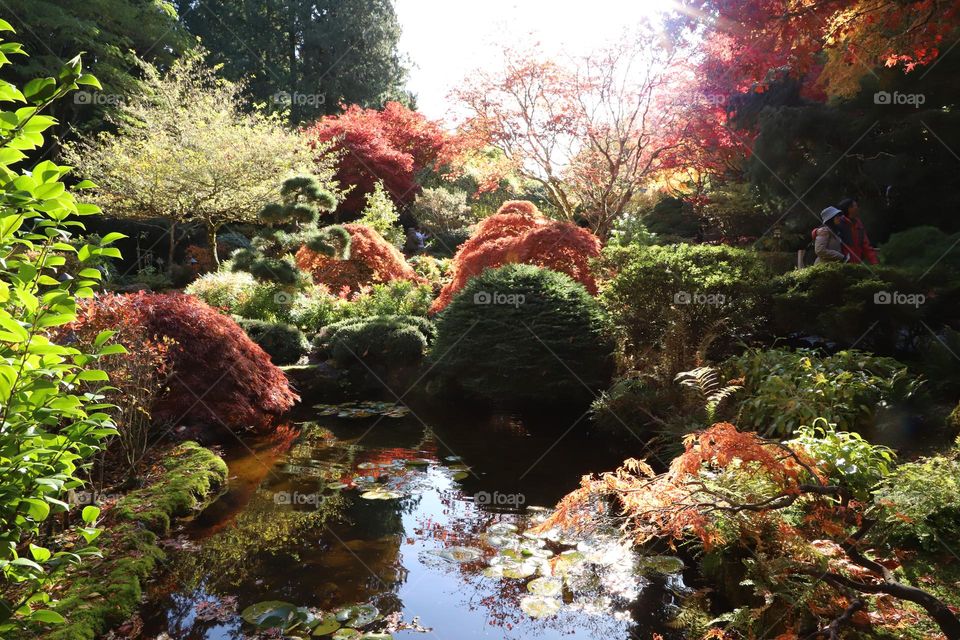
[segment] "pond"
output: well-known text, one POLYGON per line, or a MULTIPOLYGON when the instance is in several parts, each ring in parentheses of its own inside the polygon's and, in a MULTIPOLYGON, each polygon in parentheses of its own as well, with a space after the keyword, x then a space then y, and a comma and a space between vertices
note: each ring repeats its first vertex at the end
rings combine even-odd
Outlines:
MULTIPOLYGON (((555 530, 533 536, 528 529, 544 519, 546 509, 578 485, 580 476, 616 467, 627 455, 616 446, 590 436, 574 416, 543 416, 534 424, 509 415, 478 417, 454 411, 396 408, 381 402, 343 408, 305 405, 291 423, 297 427, 286 442, 246 442, 227 453, 231 479, 225 493, 185 527, 171 545, 172 569, 151 587, 143 618, 143 638, 212 639, 257 637, 252 620, 276 614, 283 618, 296 606, 307 620, 289 634, 353 638, 353 627, 367 633, 391 633, 393 638, 605 638, 650 638, 653 632, 674 637, 678 598, 685 592, 679 559, 641 557, 611 536, 584 540, 562 539, 555 530)), ((277 631, 259 632, 265 637, 280 637, 277 631)))

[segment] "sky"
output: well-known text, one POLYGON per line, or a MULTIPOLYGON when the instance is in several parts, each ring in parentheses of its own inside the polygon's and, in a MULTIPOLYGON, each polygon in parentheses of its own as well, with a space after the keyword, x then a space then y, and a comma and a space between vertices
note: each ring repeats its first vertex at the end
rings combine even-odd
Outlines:
POLYGON ((417 96, 418 109, 430 118, 442 118, 447 115, 450 107, 447 97, 471 71, 482 67, 496 69, 502 62, 501 50, 505 42, 519 48, 538 43, 546 54, 577 56, 610 43, 632 25, 668 6, 670 0, 393 0, 402 30, 400 50, 409 57, 412 66, 408 86, 417 96))

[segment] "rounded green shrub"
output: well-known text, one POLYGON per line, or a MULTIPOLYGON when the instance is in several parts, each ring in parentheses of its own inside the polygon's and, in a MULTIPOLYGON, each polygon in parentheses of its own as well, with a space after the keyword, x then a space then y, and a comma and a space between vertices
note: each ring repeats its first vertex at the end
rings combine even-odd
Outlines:
POLYGON ((404 366, 417 364, 422 360, 434 336, 434 327, 431 321, 423 317, 398 315, 382 315, 377 316, 352 318, 328 325, 315 337, 314 346, 319 354, 330 358, 341 366, 350 366, 362 363, 379 366, 404 366))
POLYGON ((253 341, 257 344, 270 356, 273 363, 277 365, 287 365, 295 363, 309 351, 309 344, 304 333, 292 325, 252 319, 240 319, 238 323, 253 341))
POLYGON ((195 296, 210 306, 231 313, 239 313, 238 309, 253 297, 257 282, 251 274, 244 272, 236 272, 224 270, 205 274, 199 277, 185 289, 185 293, 195 296))
POLYGON ((437 338, 431 350, 431 358, 440 377, 475 398, 501 405, 555 405, 559 403, 589 402, 609 381, 613 367, 613 345, 607 334, 600 307, 583 286, 564 274, 530 265, 511 264, 495 269, 489 269, 471 279, 439 316, 437 323, 437 338))

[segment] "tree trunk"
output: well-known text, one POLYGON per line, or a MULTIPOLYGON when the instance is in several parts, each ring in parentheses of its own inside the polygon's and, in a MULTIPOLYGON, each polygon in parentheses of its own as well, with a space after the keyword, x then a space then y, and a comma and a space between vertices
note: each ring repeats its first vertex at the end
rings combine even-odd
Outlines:
POLYGON ((167 272, 168 274, 172 273, 172 269, 175 261, 176 237, 177 222, 171 219, 169 229, 169 240, 168 259, 167 272))
POLYGON ((208 225, 207 229, 208 231, 208 241, 214 265, 219 268, 220 264, 217 247, 217 238, 218 226, 212 225, 208 225))

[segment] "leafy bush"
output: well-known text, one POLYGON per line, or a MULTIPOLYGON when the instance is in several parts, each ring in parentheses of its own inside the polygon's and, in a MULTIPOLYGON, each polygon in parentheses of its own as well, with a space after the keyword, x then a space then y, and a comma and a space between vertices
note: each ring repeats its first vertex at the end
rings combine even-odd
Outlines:
POLYGON ((264 350, 269 355, 274 364, 279 365, 294 364, 309 351, 309 344, 303 332, 293 325, 283 323, 267 322, 260 320, 242 319, 237 322, 252 340, 264 350))
POLYGON ((950 548, 960 542, 960 463, 955 454, 948 456, 936 456, 901 465, 885 479, 875 492, 875 502, 880 506, 885 517, 884 523, 894 539, 915 541, 930 550, 941 550, 945 544, 950 548))
POLYGON ((374 190, 366 195, 365 206, 357 223, 368 226, 378 233, 395 247, 402 248, 405 238, 403 230, 399 223, 399 215, 393 202, 386 192, 382 181, 378 181, 374 186, 374 190))
POLYGON ((221 270, 200 276, 185 289, 185 293, 196 297, 212 307, 223 310, 228 313, 242 315, 238 310, 250 301, 258 284, 254 277, 246 271, 240 271, 221 270))
POLYGON ((300 248, 295 256, 298 267, 310 273, 315 283, 326 286, 332 293, 359 291, 363 286, 395 280, 417 280, 416 275, 398 250, 373 229, 367 226, 358 224, 347 224, 343 226, 351 236, 351 250, 349 259, 337 259, 326 256, 306 246, 300 248))
POLYGON ((647 229, 652 233, 668 237, 693 238, 699 234, 700 228, 700 221, 691 204, 677 198, 667 197, 657 202, 649 212, 644 215, 643 221, 647 229))
POLYGON ((953 251, 960 239, 960 233, 948 235, 936 227, 928 226, 918 226, 891 235, 888 240, 880 249, 879 254, 883 264, 904 268, 923 273, 935 266, 949 268, 956 272, 960 270, 960 253, 953 251))
POLYGON ((669 418, 677 414, 678 405, 682 402, 679 392, 675 385, 664 386, 661 381, 652 376, 632 374, 617 379, 592 402, 590 419, 596 428, 608 434, 623 436, 633 433, 637 437, 648 435, 662 417, 669 418))
POLYGON ((506 202, 499 212, 481 222, 473 235, 458 251, 453 261, 451 281, 443 289, 431 309, 433 313, 443 310, 468 281, 485 270, 511 263, 531 264, 564 273, 584 285, 591 294, 596 294, 597 287, 588 262, 599 255, 600 241, 592 233, 571 223, 548 220, 539 214, 532 203, 523 201, 506 202))
POLYGON ((335 323, 324 328, 315 340, 315 346, 320 354, 330 357, 341 366, 357 365, 359 360, 368 365, 386 365, 403 366, 416 364, 421 361, 434 337, 434 325, 425 318, 417 316, 385 315, 379 316, 352 318, 335 323))
POLYGON ((928 318, 928 325, 937 314, 929 292, 919 287, 915 278, 895 270, 871 268, 861 264, 825 263, 787 273, 774 279, 773 312, 773 329, 779 336, 794 333, 820 336, 844 345, 858 344, 876 351, 892 352, 904 338, 904 329, 926 334, 920 323, 921 319, 928 318), (919 305, 878 303, 894 293, 901 295, 926 294, 929 301, 919 305))
POLYGON ((298 294, 294 296, 289 310, 289 321, 310 336, 320 331, 323 327, 336 321, 342 316, 342 309, 347 303, 343 300, 327 293, 319 288, 316 290, 298 294))
POLYGON ((433 300, 433 294, 431 288, 427 285, 409 281, 399 280, 388 283, 373 285, 370 289, 352 297, 347 304, 342 305, 340 312, 341 318, 397 315, 398 316, 426 316, 433 300))
POLYGON ((869 429, 877 424, 878 410, 905 402, 916 394, 921 382, 896 360, 853 350, 822 357, 812 350, 751 350, 727 362, 733 376, 743 376, 744 392, 740 394, 738 425, 769 436, 786 437, 804 425, 813 425, 816 418, 822 418, 844 431, 869 429))
POLYGON ((761 325, 767 304, 767 285, 769 277, 763 262, 754 252, 722 246, 680 244, 668 246, 651 246, 607 247, 600 264, 608 279, 599 299, 610 316, 619 335, 626 360, 644 359, 646 354, 658 354, 665 376, 669 378, 697 362, 697 351, 718 338, 745 339, 761 325))
POLYGON ((818 469, 825 473, 830 484, 846 487, 856 499, 867 503, 871 497, 871 490, 893 470, 896 465, 894 452, 887 447, 871 444, 855 432, 837 431, 835 427, 823 419, 816 419, 812 426, 801 426, 795 433, 795 438, 786 444, 792 448, 800 447, 813 457, 818 469))
POLYGON ((599 306, 583 286, 564 274, 530 265, 512 264, 488 270, 470 280, 438 318, 437 339, 430 351, 439 376, 475 397, 499 404, 551 404, 592 400, 594 392, 605 387, 611 374, 613 345, 607 337, 599 306))
MULTIPOLYGON (((65 500, 68 491, 81 487, 92 460, 107 439, 117 433, 103 395, 108 376, 100 367, 100 358, 124 351, 119 345, 108 345, 112 331, 99 332, 90 345, 58 344, 52 339, 77 317, 77 300, 91 297, 103 274, 93 266, 102 259, 121 257, 118 250, 108 246, 123 236, 112 232, 96 243, 70 244, 74 232, 84 230, 79 218, 99 213, 98 207, 77 202, 77 196, 62 181, 71 169, 48 161, 31 161, 28 168, 17 166, 46 144, 43 133, 57 121, 40 113, 80 85, 100 87, 95 77, 83 73, 79 56, 68 61, 54 77, 32 80, 21 91, 8 81, 0 81, 3 104, 22 103, 23 107, 0 113, 3 124, 0 136, 0 317, 0 567, 3 597, 0 601, 0 636, 8 637, 35 624, 61 624, 65 618, 49 608, 49 589, 56 574, 99 552, 90 545, 102 531, 95 526, 100 510, 91 506, 82 510, 80 526, 63 539, 51 535, 77 521, 65 500), (77 269, 68 267, 65 252, 75 253, 77 269)), ((25 54, 18 43, 3 41, 0 68, 8 65, 15 54, 25 54)), ((8 23, 0 19, 0 32, 13 31, 8 23)), ((93 186, 84 180, 76 189, 93 186)))
POLYGON ((440 258, 451 258, 455 255, 462 245, 468 241, 472 234, 471 228, 467 227, 444 232, 435 232, 426 244, 426 250, 428 254, 440 258))
POLYGON ((634 212, 626 212, 614 222, 608 242, 608 246, 628 246, 632 244, 643 246, 649 246, 657 243, 657 235, 649 231, 641 214, 634 212))
POLYGON ((431 286, 435 293, 438 293, 442 287, 449 267, 449 259, 438 259, 429 255, 418 255, 410 258, 409 263, 419 278, 431 286))
POLYGON ((430 235, 447 234, 470 226, 475 220, 470 207, 467 202, 467 192, 460 189, 449 190, 442 187, 435 188, 424 188, 416 198, 413 208, 413 214, 420 228, 430 235))
POLYGON ((177 293, 154 294, 142 293, 100 297, 92 304, 126 307, 125 315, 157 339, 169 339, 175 343, 169 348, 167 366, 171 373, 167 391, 154 404, 151 411, 155 424, 185 425, 208 428, 222 426, 237 432, 251 428, 263 431, 274 427, 275 419, 291 408, 297 397, 291 390, 283 373, 271 363, 268 355, 248 337, 235 321, 192 296, 177 293))

